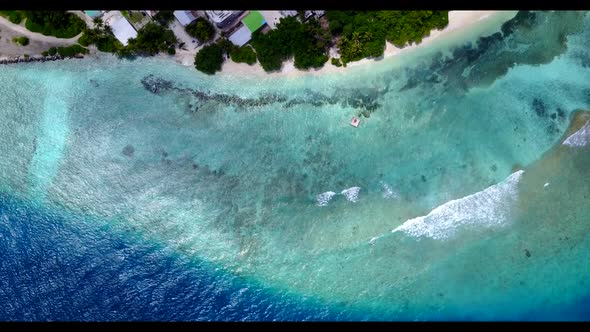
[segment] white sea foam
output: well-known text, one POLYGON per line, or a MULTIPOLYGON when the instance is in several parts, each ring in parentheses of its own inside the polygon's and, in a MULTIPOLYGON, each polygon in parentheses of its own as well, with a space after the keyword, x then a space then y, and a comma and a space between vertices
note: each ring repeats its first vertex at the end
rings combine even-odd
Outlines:
POLYGON ((387 199, 398 198, 399 196, 399 194, 392 189, 388 184, 382 181, 379 183, 381 183, 383 190, 383 197, 387 199))
POLYGON ((353 202, 357 202, 358 200, 358 195, 361 188, 359 187, 352 187, 342 191, 341 194, 345 196, 348 201, 353 202))
POLYGON ((579 147, 587 145, 590 141, 590 119, 584 126, 573 134, 568 137, 563 143, 563 145, 566 145, 574 147, 579 147))
POLYGON ((380 235, 382 236, 376 236, 370 239, 369 243, 370 245, 375 244, 373 243, 384 235, 380 235))
POLYGON ((317 205, 320 206, 326 206, 329 202, 337 193, 336 193, 332 191, 328 191, 317 195, 316 197, 317 205))
POLYGON ((509 212, 509 204, 517 198, 517 185, 524 171, 521 170, 512 174, 505 180, 484 190, 462 198, 450 201, 434 209, 427 215, 408 220, 404 223, 392 231, 393 233, 400 231, 414 237, 428 237, 442 240, 447 239, 454 235, 458 227, 465 225, 475 225, 487 227, 491 227, 505 224, 508 218, 509 212))

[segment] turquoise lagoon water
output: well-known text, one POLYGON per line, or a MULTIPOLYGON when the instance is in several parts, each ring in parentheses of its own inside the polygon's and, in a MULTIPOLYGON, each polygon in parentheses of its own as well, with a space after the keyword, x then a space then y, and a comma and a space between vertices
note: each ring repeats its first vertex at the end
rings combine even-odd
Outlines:
POLYGON ((333 74, 256 78, 227 74, 211 77, 161 58, 121 61, 111 57, 4 66, 0 72, 1 137, 0 186, 5 207, 2 220, 4 252, 12 255, 0 271, 9 276, 15 265, 30 272, 46 271, 40 277, 23 280, 7 277, 2 295, 15 303, 3 319, 142 319, 151 310, 160 310, 146 319, 177 320, 317 320, 321 319, 372 320, 427 320, 436 319, 503 320, 588 319, 590 184, 587 127, 570 127, 576 110, 590 110, 590 17, 584 12, 501 13, 472 30, 398 56, 333 74), (78 250, 93 258, 72 271, 84 270, 84 277, 69 283, 58 282, 68 265, 40 263, 52 251, 45 245, 54 232, 64 248, 57 257, 77 256, 78 250), (64 296, 100 297, 98 289, 117 295, 114 300, 97 300, 93 309, 65 311, 64 296), (157 246, 165 251, 159 259, 137 259, 145 246, 157 246), (121 276, 155 264, 160 270, 121 281, 121 276), (205 308, 199 303, 221 292, 229 293, 205 308), (164 301, 188 290, 196 294, 181 301, 164 301), (101 278, 100 287, 86 287, 107 274, 120 282, 110 283, 101 278), (359 129, 349 126, 351 116, 362 116, 359 129), (199 264, 169 263, 173 255, 199 264), (31 305, 41 299, 52 305, 44 309, 31 305), (563 146, 563 139, 574 133, 567 128, 581 130, 563 146), (22 241, 18 233, 42 240, 22 241), (120 248, 113 241, 138 243, 120 248), (154 285, 171 285, 163 291, 154 285), (28 224, 43 219, 42 226, 28 224))

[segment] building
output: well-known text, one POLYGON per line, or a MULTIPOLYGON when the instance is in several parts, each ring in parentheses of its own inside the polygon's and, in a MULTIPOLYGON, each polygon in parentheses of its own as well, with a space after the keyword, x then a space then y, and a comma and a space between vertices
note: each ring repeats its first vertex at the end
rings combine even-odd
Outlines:
POLYGON ((228 40, 230 41, 237 46, 241 47, 242 46, 246 44, 251 40, 252 34, 248 27, 244 25, 242 25, 242 26, 229 36, 228 40))
POLYGON ((297 11, 291 10, 284 10, 279 12, 285 17, 293 16, 297 16, 298 15, 297 11))
POLYGON ((253 33, 257 31, 264 26, 266 26, 266 21, 263 15, 258 11, 250 11, 242 20, 242 24, 240 28, 235 31, 228 39, 234 44, 241 47, 250 41, 253 33))
POLYGON ((105 14, 104 18, 105 23, 110 26, 112 30, 114 35, 124 46, 128 46, 128 39, 137 37, 137 32, 135 29, 119 11, 112 11, 105 14))
POLYGON ((312 11, 316 17, 317 18, 319 18, 325 15, 325 11, 323 10, 319 10, 315 11, 312 11))
POLYGON ((213 10, 209 11, 204 11, 209 18, 218 28, 222 29, 230 25, 238 17, 244 12, 242 11, 218 11, 213 10))
POLYGON ((173 13, 176 18, 180 23, 182 26, 186 26, 196 20, 196 17, 189 11, 174 11, 173 13))
POLYGON ((259 11, 249 11, 251 12, 242 19, 242 23, 246 26, 247 26, 251 33, 253 33, 262 27, 266 24, 266 20, 265 19, 259 11))

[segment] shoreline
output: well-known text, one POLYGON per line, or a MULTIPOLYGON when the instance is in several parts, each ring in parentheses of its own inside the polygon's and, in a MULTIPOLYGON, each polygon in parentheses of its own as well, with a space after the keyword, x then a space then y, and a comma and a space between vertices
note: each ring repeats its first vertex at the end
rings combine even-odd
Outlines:
MULTIPOLYGON (((503 11, 449 11, 449 24, 443 30, 434 30, 418 44, 414 43, 401 48, 395 46, 387 41, 383 55, 377 58, 366 58, 347 64, 347 67, 337 67, 331 64, 329 60, 320 68, 316 69, 300 70, 295 68, 293 58, 284 62, 281 70, 266 73, 258 61, 252 65, 234 62, 230 59, 225 60, 220 71, 214 75, 223 76, 241 75, 259 78, 271 78, 286 77, 291 78, 309 75, 318 75, 330 73, 343 73, 352 68, 361 67, 365 65, 378 63, 385 59, 392 58, 398 55, 420 49, 424 49, 443 37, 447 38, 477 24, 482 20, 489 19, 503 11)), ((177 50, 176 55, 171 55, 159 53, 155 57, 175 62, 186 67, 194 67, 194 58, 200 48, 193 50, 177 50)), ((15 63, 43 61, 41 55, 32 53, 29 59, 24 60, 23 55, 14 55, 0 54, 0 61, 4 63, 15 63)), ((95 45, 87 47, 90 52, 82 57, 89 58, 99 57, 104 53, 97 50, 95 45)), ((339 56, 335 47, 329 50, 330 58, 339 56)), ((49 61, 62 59, 44 59, 49 61)))
MULTIPOLYGON (((347 67, 337 67, 331 64, 329 60, 325 63, 323 67, 317 69, 301 70, 295 68, 293 59, 284 62, 280 71, 269 72, 265 72, 258 61, 252 65, 241 63, 236 63, 228 59, 223 63, 221 71, 214 75, 243 75, 261 77, 296 77, 304 75, 316 75, 328 73, 340 73, 345 72, 349 69, 355 67, 373 63, 410 51, 428 46, 434 41, 441 37, 450 36, 478 23, 483 20, 488 19, 501 11, 449 11, 449 24, 443 30, 432 30, 429 36, 425 37, 420 44, 414 43, 401 48, 395 46, 387 41, 384 53, 380 58, 366 58, 353 62, 347 64, 347 67)), ((194 67, 194 58, 198 50, 190 51, 179 50, 175 56, 160 55, 166 58, 171 58, 176 62, 184 66, 189 66, 194 67)), ((338 56, 336 49, 332 48, 329 53, 330 57, 338 56)))

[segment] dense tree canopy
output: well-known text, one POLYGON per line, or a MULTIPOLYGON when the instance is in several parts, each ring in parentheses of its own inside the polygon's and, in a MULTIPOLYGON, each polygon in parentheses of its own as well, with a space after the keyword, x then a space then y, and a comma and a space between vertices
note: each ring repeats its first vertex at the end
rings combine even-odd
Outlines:
POLYGON ((100 18, 94 18, 95 29, 85 29, 84 34, 79 38, 78 43, 83 46, 87 46, 90 44, 95 44, 98 50, 104 52, 115 53, 120 51, 123 47, 123 46, 115 37, 110 26, 106 25, 100 18))
POLYGON ((420 43, 425 36, 429 35, 432 29, 441 29, 448 25, 448 11, 443 11, 327 11, 331 34, 339 37, 338 48, 343 63, 359 60, 366 57, 378 57, 382 55, 385 47, 385 39, 399 47, 403 47, 408 43, 420 43))
POLYGON ((8 11, 4 10, 5 11, 0 11, 0 16, 2 16, 8 18, 11 23, 18 24, 24 19, 24 12, 19 10, 8 11))
POLYGON ((256 54, 250 45, 246 45, 242 47, 235 47, 229 52, 231 60, 237 63, 246 63, 250 65, 252 65, 257 62, 256 61, 256 54))
POLYGON ((202 17, 198 17, 197 19, 185 27, 186 32, 193 37, 198 38, 199 42, 204 43, 210 41, 214 37, 215 33, 215 29, 213 25, 206 19, 202 17))
POLYGON ((174 16, 172 10, 161 10, 156 13, 153 18, 159 23, 164 26, 168 26, 168 23, 173 20, 174 16))
POLYGON ((82 32, 86 27, 86 23, 80 18, 74 14, 63 11, 23 11, 26 18, 25 26, 28 30, 50 36, 54 36, 60 38, 71 38, 82 32))
POLYGON ((209 45, 205 46, 199 50, 195 57, 195 65, 196 69, 207 74, 213 75, 216 72, 221 70, 224 60, 222 47, 216 43, 209 45))
POLYGON ((127 49, 129 52, 142 55, 154 55, 160 52, 168 52, 168 49, 177 43, 177 39, 172 31, 160 25, 153 23, 149 23, 139 30, 136 38, 129 39, 127 49))
POLYGON ((264 70, 268 71, 279 70, 284 60, 294 57, 295 67, 299 69, 304 69, 321 67, 328 60, 327 51, 328 44, 326 40, 323 36, 322 30, 318 22, 313 19, 306 23, 301 23, 296 17, 285 17, 280 20, 275 29, 265 34, 258 32, 254 33, 251 43, 255 48, 258 59, 264 70))

